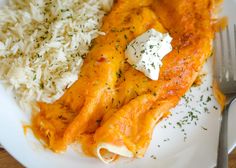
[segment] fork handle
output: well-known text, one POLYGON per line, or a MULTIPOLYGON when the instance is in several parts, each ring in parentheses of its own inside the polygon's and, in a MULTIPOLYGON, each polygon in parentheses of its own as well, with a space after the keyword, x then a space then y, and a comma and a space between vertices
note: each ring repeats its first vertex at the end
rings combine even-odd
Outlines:
POLYGON ((224 108, 222 116, 221 126, 220 131, 219 142, 218 151, 217 168, 228 168, 228 111, 231 103, 228 103, 224 108))

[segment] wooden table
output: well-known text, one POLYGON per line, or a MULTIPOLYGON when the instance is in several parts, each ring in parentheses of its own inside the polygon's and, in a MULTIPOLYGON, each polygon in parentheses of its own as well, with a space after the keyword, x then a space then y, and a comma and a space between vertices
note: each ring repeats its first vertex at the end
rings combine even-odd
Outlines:
MULTIPOLYGON (((4 149, 0 149, 0 167, 3 168, 23 168, 23 166, 17 161, 7 153, 4 149)), ((236 168, 236 150, 230 155, 229 160, 229 168, 236 168)))

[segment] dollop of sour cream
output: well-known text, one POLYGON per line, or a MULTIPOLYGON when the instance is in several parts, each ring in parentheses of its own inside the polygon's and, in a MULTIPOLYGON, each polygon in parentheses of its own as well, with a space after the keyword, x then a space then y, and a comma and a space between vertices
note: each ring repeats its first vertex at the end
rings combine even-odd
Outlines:
POLYGON ((168 53, 172 51, 172 47, 171 43, 172 39, 168 33, 162 34, 164 33, 159 32, 154 29, 151 29, 139 36, 129 43, 125 52, 126 58, 127 58, 127 62, 133 66, 136 70, 140 71, 146 75, 149 78, 153 80, 158 80, 159 76, 160 67, 162 66, 162 61, 163 57, 167 55, 168 53))

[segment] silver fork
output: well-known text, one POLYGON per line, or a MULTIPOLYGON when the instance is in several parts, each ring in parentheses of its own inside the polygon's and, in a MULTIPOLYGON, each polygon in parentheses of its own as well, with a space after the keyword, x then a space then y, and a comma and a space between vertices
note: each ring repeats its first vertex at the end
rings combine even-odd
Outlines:
POLYGON ((216 35, 214 42, 214 79, 217 83, 219 87, 222 92, 226 97, 226 102, 225 106, 223 110, 221 124, 218 151, 217 168, 228 168, 228 112, 230 105, 232 102, 236 97, 236 25, 233 26, 233 31, 230 31, 230 27, 229 29, 228 25, 224 31, 220 30, 216 35))

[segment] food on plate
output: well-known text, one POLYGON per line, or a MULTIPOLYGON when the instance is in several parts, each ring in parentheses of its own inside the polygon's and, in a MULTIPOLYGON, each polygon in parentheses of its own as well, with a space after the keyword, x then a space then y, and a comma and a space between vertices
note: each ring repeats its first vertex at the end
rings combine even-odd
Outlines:
POLYGON ((211 15, 214 5, 213 1, 202 0, 202 1, 193 0, 186 2, 186 0, 174 0, 170 1, 160 0, 146 0, 124 1, 120 0, 115 3, 111 11, 104 19, 101 31, 105 32, 106 36, 100 36, 94 40, 93 46, 84 61, 79 78, 65 93, 62 97, 52 104, 43 103, 39 103, 40 113, 33 118, 33 130, 37 137, 43 140, 47 144, 49 148, 57 152, 65 150, 69 144, 80 141, 86 154, 98 157, 105 162, 109 162, 115 159, 118 155, 128 157, 143 157, 151 139, 153 129, 158 122, 169 114, 169 110, 177 104, 179 100, 191 86, 198 74, 207 57, 211 54, 213 34, 211 15), (128 63, 125 54, 126 47, 130 42, 150 29, 154 29, 159 32, 164 33, 169 33, 173 39, 172 43, 173 49, 162 61, 164 65, 161 67, 159 79, 155 81, 148 78, 142 73, 138 71, 128 63))
MULTIPOLYGON (((143 157, 151 141, 153 130, 157 123, 170 114, 169 110, 177 105, 181 97, 186 93, 193 83, 206 60, 212 53, 212 41, 214 34, 214 23, 213 16, 217 1, 209 0, 116 0, 110 11, 104 18, 100 31, 96 30, 92 44, 84 58, 77 80, 67 89, 61 97, 53 102, 41 101, 37 103, 40 112, 32 117, 32 129, 36 137, 43 141, 46 146, 56 152, 64 151, 71 143, 81 143, 83 150, 87 155, 97 157, 107 164, 121 156, 135 158, 143 157), (156 53, 155 57, 149 56, 156 53), (154 67, 150 69, 153 63, 154 67), (101 32, 105 32, 97 36, 101 32)), ((112 1, 101 1, 108 7, 103 9, 108 11, 112 1)), ((83 2, 89 6, 96 2, 91 0, 83 2)), ((100 19, 105 12, 102 12, 100 19)))
POLYGON ((21 107, 25 110, 30 111, 32 102, 41 101, 50 103, 61 97, 66 89, 78 79, 78 74, 82 65, 84 56, 88 53, 92 40, 103 33, 99 31, 103 17, 110 9, 113 0, 88 0, 84 1, 78 0, 26 0, 22 1, 14 0, 10 0, 9 5, 0 10, 0 78, 7 87, 14 91, 17 99, 21 107))

